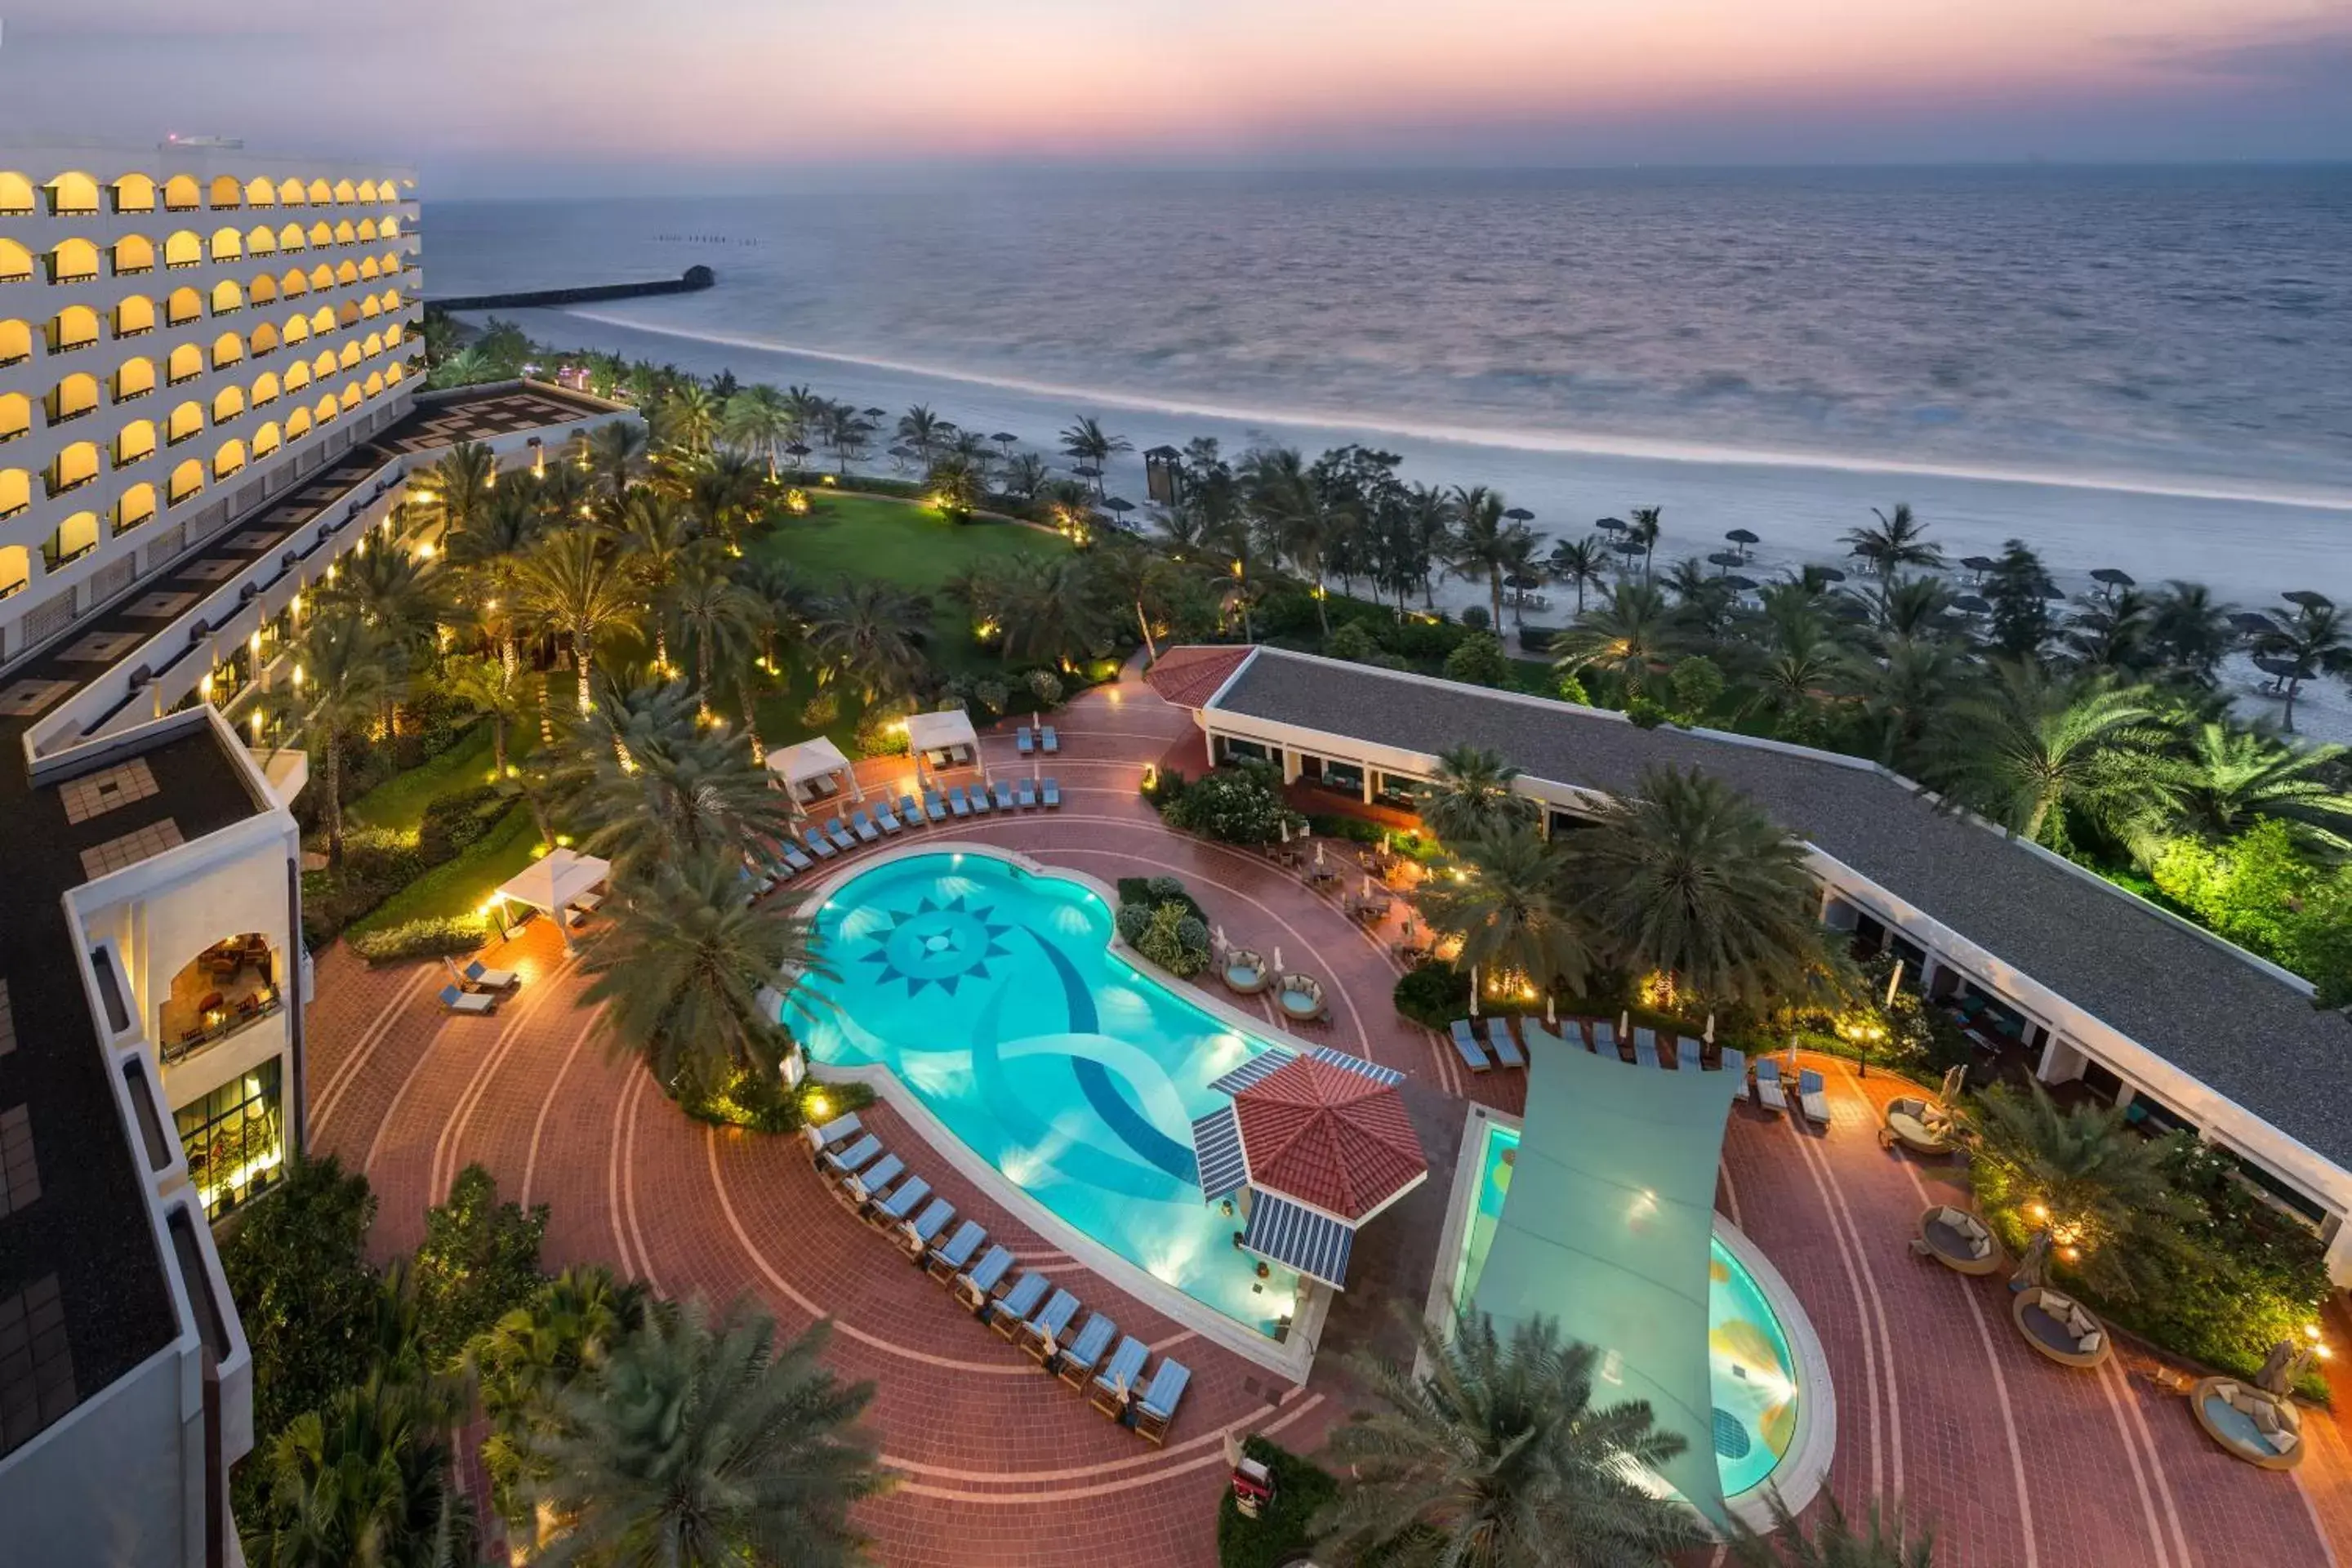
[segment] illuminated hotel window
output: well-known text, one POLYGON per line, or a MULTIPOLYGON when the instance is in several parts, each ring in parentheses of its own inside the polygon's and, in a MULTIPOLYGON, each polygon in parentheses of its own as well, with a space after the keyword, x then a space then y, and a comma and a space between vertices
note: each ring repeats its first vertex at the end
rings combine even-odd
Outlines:
POLYGON ((284 1142, 279 1061, 275 1057, 178 1110, 175 1118, 191 1179, 211 1218, 227 1213, 275 1184, 283 1173, 284 1142))

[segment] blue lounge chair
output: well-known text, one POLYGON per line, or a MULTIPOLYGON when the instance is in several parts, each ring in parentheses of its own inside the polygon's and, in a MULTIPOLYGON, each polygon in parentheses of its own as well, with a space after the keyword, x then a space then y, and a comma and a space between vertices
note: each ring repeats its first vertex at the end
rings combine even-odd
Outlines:
POLYGON ((863 1170, 846 1174, 836 1191, 852 1207, 862 1211, 877 1194, 883 1192, 905 1173, 906 1169, 903 1160, 895 1154, 887 1154, 863 1170))
POLYGON ((1042 727, 1039 732, 1039 748, 1045 754, 1056 754, 1060 749, 1057 732, 1054 726, 1047 725, 1042 727))
POLYGON ((822 1167, 829 1175, 838 1178, 845 1178, 866 1165, 881 1154, 883 1146, 879 1139, 871 1133, 866 1133, 845 1149, 829 1150, 820 1156, 822 1167))
POLYGON ((959 818, 968 816, 971 812, 961 784, 949 787, 947 794, 947 800, 953 816, 959 818))
POLYGON ((1029 1313, 1034 1311, 1051 1286, 1050 1278, 1032 1271, 1024 1273, 1006 1293, 985 1309, 985 1320, 999 1336, 1010 1342, 1022 1331, 1029 1313))
POLYGON ((1825 1127, 1831 1122, 1831 1114, 1825 1093, 1825 1081, 1821 1074, 1809 1068, 1800 1071, 1798 1089, 1800 1103, 1805 1116, 1811 1121, 1825 1127))
POLYGON ((1018 1337, 1024 1352, 1043 1366, 1057 1352, 1056 1340, 1067 1330, 1080 1305, 1076 1298, 1066 1289, 1056 1289, 1045 1307, 1020 1326, 1018 1337))
POLYGON ((902 794, 898 805, 898 815, 905 826, 910 829, 923 826, 926 818, 922 808, 913 794, 902 794))
POLYGON ((900 1243, 908 1250, 910 1259, 919 1262, 955 1215, 954 1205, 945 1198, 934 1197, 912 1220, 905 1222, 900 1232, 900 1243))
POLYGON ((478 990, 503 991, 520 986, 520 977, 514 971, 489 968, 478 959, 466 963, 461 973, 467 987, 478 990))
POLYGON ((846 852, 856 848, 856 842, 845 828, 840 817, 836 816, 826 825, 824 829, 836 849, 846 852))
POLYGON ((925 813, 930 822, 935 824, 947 819, 949 814, 946 804, 939 791, 932 789, 924 791, 923 798, 925 813))
POLYGON ((903 826, 887 800, 877 801, 873 812, 874 821, 885 834, 895 835, 902 831, 903 826))
POLYGON ((1109 1349, 1118 1331, 1115 1322, 1104 1312, 1095 1311, 1067 1348, 1061 1352, 1053 1368, 1060 1380, 1074 1389, 1082 1389, 1102 1357, 1109 1349))
POLYGON ((1144 1342, 1132 1337, 1123 1339, 1101 1373, 1093 1379, 1089 1388, 1089 1400, 1095 1409, 1115 1419, 1123 1418, 1135 1384, 1148 1359, 1149 1351, 1144 1342))
POLYGON ((823 835, 821 829, 811 827, 803 830, 802 839, 803 847, 819 860, 827 860, 835 857, 838 852, 823 835))
POLYGON ((1677 1036, 1675 1044, 1675 1063, 1677 1070, 1698 1071, 1702 1067, 1701 1057, 1702 1042, 1677 1036))
POLYGON ((1659 1066, 1656 1037, 1654 1030, 1645 1026, 1638 1026, 1633 1030, 1636 1065, 1654 1068, 1659 1066))
POLYGON ((1452 1042, 1464 1064, 1475 1073, 1488 1071, 1492 1063, 1467 1019, 1457 1019, 1451 1022, 1450 1032, 1452 1042))
POLYGON ((1016 727, 1015 734, 1017 753, 1024 756, 1033 754, 1034 748, 1033 734, 1028 727, 1016 727))
POLYGON ((1508 1019, 1497 1017, 1487 1020, 1486 1034, 1486 1042, 1502 1067, 1514 1068, 1523 1068, 1528 1064, 1514 1036, 1508 1019))
POLYGON ((1156 1445, 1164 1445, 1165 1436, 1192 1373, 1183 1364, 1163 1358, 1149 1385, 1133 1403, 1132 1410, 1135 1430, 1156 1445))
POLYGON ((964 1220, 946 1244, 931 1247, 922 1265, 930 1277, 942 1282, 950 1282, 968 1266, 972 1256, 986 1238, 986 1230, 977 1221, 964 1220))
POLYGON ((1013 1263, 1013 1253, 999 1244, 992 1247, 978 1264, 953 1276, 950 1282, 950 1289, 959 1300, 976 1314, 983 1313, 1013 1263))
POLYGON ((454 1014, 469 1015, 488 1015, 495 1012, 498 999, 487 993, 465 991, 453 983, 440 990, 439 1000, 444 1009, 454 1014))
POLYGON ((987 784, 983 782, 970 785, 967 795, 972 814, 976 816, 988 815, 991 807, 987 784))
POLYGON ((1779 1060, 1769 1058, 1759 1058, 1755 1065, 1756 1099, 1761 1108, 1776 1115, 1786 1112, 1787 1104, 1779 1060))
POLYGON ((1720 1070, 1740 1076, 1744 1083, 1746 1067, 1745 1053, 1727 1047, 1719 1049, 1720 1070))
POLYGON ((852 1111, 819 1126, 803 1126, 802 1132, 811 1150, 813 1158, 842 1145, 864 1132, 859 1114, 852 1111))
POLYGON ((1015 809, 1013 795, 1009 785, 1004 781, 999 780, 992 785, 995 808, 1000 812, 1010 813, 1015 809))
POLYGON ((1026 810, 1034 808, 1038 803, 1034 785, 1032 780, 1024 778, 1016 782, 1014 788, 1014 803, 1020 809, 1026 810))
POLYGON ((854 812, 851 818, 851 824, 858 841, 864 843, 870 843, 879 840, 880 833, 865 809, 861 808, 854 812))
POLYGON ((1042 782, 1040 788, 1044 806, 1049 809, 1057 809, 1062 803, 1057 779, 1046 776, 1042 782))
POLYGON ((928 1180, 918 1175, 909 1175, 897 1184, 884 1198, 869 1199, 864 1215, 876 1229, 888 1231, 901 1225, 932 1192, 928 1180))
POLYGON ((805 872, 814 868, 814 862, 789 841, 780 841, 778 847, 785 864, 796 873, 805 872))
POLYGON ((1594 1047, 1596 1054, 1608 1058, 1622 1058, 1613 1026, 1604 1020, 1593 1025, 1594 1047))

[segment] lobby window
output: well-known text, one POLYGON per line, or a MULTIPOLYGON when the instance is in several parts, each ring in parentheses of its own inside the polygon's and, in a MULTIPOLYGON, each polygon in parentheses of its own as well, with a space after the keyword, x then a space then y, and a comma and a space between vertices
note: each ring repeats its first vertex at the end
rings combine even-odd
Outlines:
POLYGON ((274 1058, 177 1110, 175 1117, 190 1175, 209 1216, 217 1219, 273 1185, 281 1174, 285 1152, 280 1060, 274 1058))

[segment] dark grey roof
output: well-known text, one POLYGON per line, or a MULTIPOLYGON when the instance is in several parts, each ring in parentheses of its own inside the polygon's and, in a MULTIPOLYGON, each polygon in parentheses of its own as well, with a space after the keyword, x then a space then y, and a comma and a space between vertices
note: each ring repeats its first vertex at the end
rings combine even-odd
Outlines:
POLYGON ((1939 809, 1900 780, 1844 758, 1661 728, 1645 731, 1608 714, 1263 647, 1212 709, 1431 754, 1466 742, 1497 752, 1532 777, 1613 795, 1627 792, 1651 766, 1700 767, 1742 789, 1790 831, 2337 1164, 2352 1168, 2351 1021, 2316 1009, 2300 991, 2121 892, 2066 868, 1979 824, 1939 809))

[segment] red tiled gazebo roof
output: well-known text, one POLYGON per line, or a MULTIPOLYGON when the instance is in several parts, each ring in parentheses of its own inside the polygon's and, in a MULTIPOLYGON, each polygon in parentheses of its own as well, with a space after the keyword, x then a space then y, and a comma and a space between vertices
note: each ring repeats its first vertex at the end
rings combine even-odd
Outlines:
POLYGON ((1396 1087, 1303 1055, 1235 1096, 1234 1105, 1252 1186, 1293 1199, 1351 1224, 1360 1222, 1426 1177, 1426 1160, 1396 1087))
POLYGON ((1198 710, 1221 688, 1254 650, 1251 647, 1185 646, 1165 650, 1147 673, 1144 679, 1163 700, 1176 706, 1198 710))

